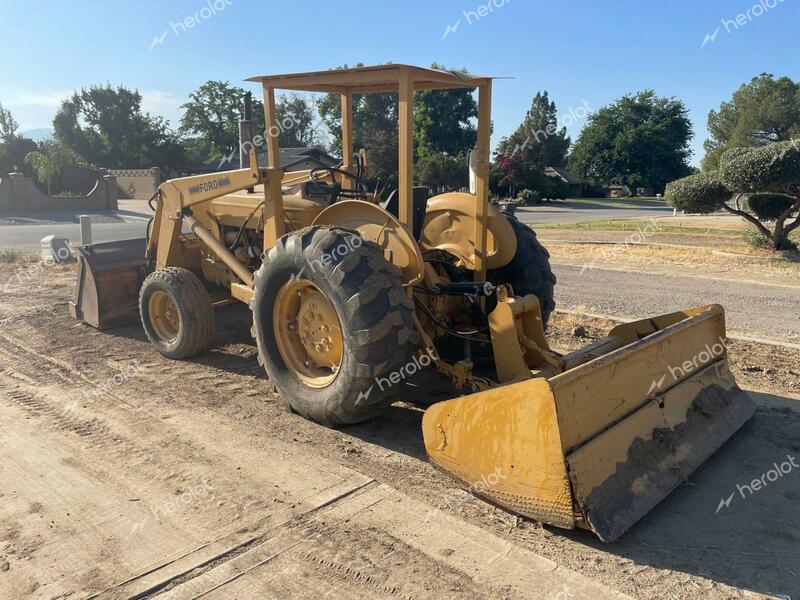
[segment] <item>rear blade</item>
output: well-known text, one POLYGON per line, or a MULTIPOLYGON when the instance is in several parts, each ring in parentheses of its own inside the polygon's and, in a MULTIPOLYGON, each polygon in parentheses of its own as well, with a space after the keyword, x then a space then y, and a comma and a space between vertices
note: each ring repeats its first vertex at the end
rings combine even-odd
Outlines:
POLYGON ((528 379, 436 404, 427 409, 423 418, 424 445, 432 461, 460 479, 471 491, 512 511, 558 526, 591 528, 603 541, 615 540, 671 492, 730 438, 755 412, 754 402, 737 387, 727 365, 724 311, 719 305, 710 305, 621 325, 612 330, 608 337, 562 358, 566 369, 555 377, 528 379))
POLYGON ((146 274, 145 252, 146 242, 144 238, 101 243, 77 247, 79 259, 78 279, 75 299, 69 303, 71 313, 74 318, 100 329, 104 329, 134 322, 139 320, 138 297, 140 288, 146 274))
POLYGON ((567 456, 570 477, 577 503, 589 527, 604 541, 613 541, 640 519, 684 481, 734 434, 755 412, 755 404, 735 383, 725 360, 710 365, 653 400, 621 422, 597 436, 567 456))

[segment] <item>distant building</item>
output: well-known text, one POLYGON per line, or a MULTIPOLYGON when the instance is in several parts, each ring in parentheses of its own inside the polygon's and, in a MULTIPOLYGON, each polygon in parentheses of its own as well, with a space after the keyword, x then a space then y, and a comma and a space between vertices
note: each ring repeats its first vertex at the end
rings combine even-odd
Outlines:
POLYGON ((583 197, 587 184, 586 180, 580 178, 575 175, 565 167, 555 167, 551 166, 545 168, 543 173, 548 176, 555 178, 565 183, 569 186, 568 197, 573 198, 578 198, 583 197))
POLYGON ((629 187, 625 185, 619 184, 612 184, 605 187, 606 195, 607 197, 612 198, 631 197, 632 193, 629 187))

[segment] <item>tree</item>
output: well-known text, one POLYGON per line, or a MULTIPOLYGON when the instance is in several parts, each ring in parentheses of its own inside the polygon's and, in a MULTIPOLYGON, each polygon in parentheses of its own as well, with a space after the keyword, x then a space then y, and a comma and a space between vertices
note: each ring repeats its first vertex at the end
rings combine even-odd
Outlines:
POLYGON ((522 122, 510 136, 501 140, 498 146, 495 160, 502 174, 497 185, 502 188, 506 188, 511 196, 515 190, 529 189, 544 194, 544 189, 548 187, 550 178, 542 173, 547 166, 559 166, 564 164, 570 143, 565 127, 558 129, 558 120, 557 109, 554 101, 550 101, 547 90, 536 94, 522 122))
POLYGON ((740 87, 733 95, 730 101, 723 102, 718 111, 712 110, 708 116, 708 129, 712 137, 704 142, 706 155, 702 163, 704 171, 711 171, 719 168, 721 155, 727 150, 737 147, 757 147, 776 142, 789 140, 800 135, 800 84, 787 77, 774 78, 772 74, 763 73, 740 87))
POLYGON ((30 172, 26 168, 25 157, 30 152, 36 149, 36 144, 31 140, 18 136, 16 132, 19 126, 17 122, 9 111, 0 105, 0 177, 14 170, 21 169, 30 172))
MULTIPOLYGON (((474 123, 478 109, 472 89, 455 89, 451 90, 422 90, 415 93, 414 111, 415 183, 426 185, 437 191, 447 191, 469 186, 469 172, 468 161, 469 151, 476 145, 477 131, 474 123)), ((442 66, 434 62, 430 68, 440 70, 447 70, 442 66)), ((469 74, 465 69, 459 69, 458 73, 469 74)))
POLYGON ((186 166, 186 155, 177 135, 169 129, 168 123, 160 117, 154 117, 141 111, 142 98, 138 91, 107 85, 85 88, 63 101, 54 119, 55 138, 85 163, 106 168, 147 168, 157 166, 167 173, 186 166))
POLYGON ((13 117, 11 113, 0 104, 0 141, 7 143, 16 137, 16 132, 19 127, 18 122, 13 117))
MULTIPOLYGON (((422 90, 415 93, 414 106, 414 134, 415 148, 420 154, 438 152, 454 157, 469 151, 476 145, 477 131, 473 120, 477 118, 477 103, 472 89, 454 89, 452 90, 422 90)), ((440 70, 448 69, 434 62, 430 68, 440 70)), ((453 72, 468 74, 465 68, 453 72)))
POLYGON ((502 154, 497 157, 496 163, 502 176, 497 184, 499 188, 505 189, 508 195, 512 196, 517 192, 525 189, 541 191, 541 185, 546 176, 542 174, 543 168, 540 163, 524 151, 518 151, 510 154, 502 154))
POLYGON ((276 103, 276 116, 278 132, 278 145, 283 148, 298 147, 307 147, 315 145, 321 142, 318 132, 315 126, 315 111, 313 105, 303 97, 297 94, 282 96, 276 103))
POLYGON ((523 121, 513 133, 499 142, 497 150, 498 155, 510 155, 520 152, 526 153, 528 160, 541 166, 540 171, 549 166, 560 166, 564 164, 571 141, 565 127, 558 129, 558 118, 556 105, 554 101, 550 101, 548 91, 538 92, 533 99, 531 107, 526 113, 523 121))
POLYGON ((443 152, 427 151, 418 155, 414 168, 414 178, 416 183, 430 187, 436 193, 460 189, 469 185, 469 178, 468 155, 463 153, 455 157, 443 152))
MULTIPOLYGON (((353 145, 355 149, 367 148, 369 152, 369 175, 373 178, 380 178, 384 180, 396 175, 398 162, 397 130, 398 126, 398 101, 397 94, 387 93, 371 93, 369 94, 354 94, 352 99, 353 109, 353 145)), ((340 94, 327 94, 318 100, 317 107, 320 115, 331 136, 330 151, 335 154, 342 154, 341 98, 340 94)), ((363 63, 358 63, 356 67, 362 67, 363 63)), ((345 64, 342 69, 349 68, 345 64)))
MULTIPOLYGON (((184 111, 178 132, 188 137, 187 142, 195 155, 201 161, 221 159, 237 151, 239 146, 239 129, 238 124, 243 112, 244 99, 246 92, 243 88, 231 85, 227 82, 210 80, 191 93, 189 101, 181 106, 184 111)), ((256 124, 256 131, 263 134, 265 127, 262 101, 253 99, 253 119, 256 124)))
POLYGON ((638 187, 653 187, 660 192, 668 182, 692 173, 688 161, 691 155, 689 143, 693 135, 687 109, 682 101, 672 98, 657 97, 651 89, 631 95, 627 95, 590 115, 573 148, 570 163, 573 170, 597 184, 623 184, 634 190, 638 187))
POLYGON ((668 184, 666 192, 667 202, 681 210, 707 214, 722 209, 742 217, 756 228, 775 250, 795 248, 795 244, 789 240, 789 234, 800 226, 800 139, 790 142, 781 142, 758 148, 735 148, 722 153, 719 171, 692 175, 668 184), (749 211, 740 204, 744 198, 748 201, 749 211), (766 223, 773 223, 771 231, 766 223))
POLYGON ((51 190, 53 185, 57 183, 65 166, 78 164, 79 159, 68 149, 56 140, 52 139, 43 140, 38 146, 38 149, 31 152, 25 157, 25 162, 33 168, 36 178, 47 185, 48 195, 52 195, 51 190))

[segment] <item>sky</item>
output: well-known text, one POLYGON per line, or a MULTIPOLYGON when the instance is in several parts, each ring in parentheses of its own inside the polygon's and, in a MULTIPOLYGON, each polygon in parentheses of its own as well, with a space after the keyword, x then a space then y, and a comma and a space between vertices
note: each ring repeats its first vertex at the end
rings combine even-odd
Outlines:
POLYGON ((434 62, 478 74, 509 77, 495 82, 493 96, 494 144, 518 126, 537 91, 547 89, 573 139, 580 133, 587 110, 596 110, 624 95, 651 87, 658 95, 683 99, 694 125, 693 165, 702 160, 708 111, 719 107, 738 87, 763 71, 800 80, 797 34, 800 23, 800 0, 483 0, 300 0, 277 2, 269 0, 86 0, 58 1, 0 0, 0 103, 14 114, 22 131, 50 127, 60 101, 76 89, 93 84, 123 85, 141 91, 145 111, 165 117, 176 128, 188 94, 209 79, 226 80, 259 93, 258 86, 242 81, 251 76, 318 70, 362 62, 368 65, 389 62, 428 66, 434 62))

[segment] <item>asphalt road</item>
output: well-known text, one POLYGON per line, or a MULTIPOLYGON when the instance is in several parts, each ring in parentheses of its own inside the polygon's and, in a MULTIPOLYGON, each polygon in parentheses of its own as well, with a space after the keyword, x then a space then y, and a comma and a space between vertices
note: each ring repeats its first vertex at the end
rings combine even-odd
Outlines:
MULTIPOLYGON (((604 220, 624 218, 642 218, 672 215, 671 208, 644 201, 615 199, 607 201, 613 205, 608 207, 577 201, 558 201, 537 206, 518 209, 516 214, 520 220, 528 224, 566 222, 579 222, 591 220, 604 220)), ((26 251, 38 251, 40 239, 51 234, 64 235, 72 241, 79 241, 79 227, 77 223, 57 223, 40 225, 33 224, 0 226, 0 248, 8 247, 26 251)), ((144 237, 145 223, 141 220, 134 220, 130 222, 118 223, 96 223, 93 228, 95 242, 99 242, 144 237)), ((138 201, 127 201, 130 206, 121 204, 120 208, 129 208, 129 214, 149 215, 144 202, 138 201)))
MULTIPOLYGON (((644 218, 670 216, 674 213, 671 207, 650 202, 636 200, 606 199, 613 206, 605 206, 579 201, 558 201, 546 203, 538 206, 518 208, 515 215, 523 222, 528 224, 547 223, 561 223, 630 218, 644 218)), ((595 200, 594 202, 601 202, 604 200, 595 200)))
POLYGON ((731 332, 800 344, 800 316, 797 307, 800 288, 733 282, 713 279, 609 270, 600 268, 588 269, 583 272, 580 266, 553 265, 558 280, 556 291, 557 308, 574 309, 626 318, 641 318, 707 304, 717 303, 725 306, 727 327, 731 332))
MULTIPOLYGON (((59 224, 29 225, 0 226, 0 248, 13 248, 23 251, 38 252, 42 238, 52 234, 65 236, 72 242, 80 242, 80 225, 72 223, 63 223, 59 224)), ((145 237, 146 221, 134 221, 132 222, 110 223, 101 223, 93 225, 93 242, 101 242, 145 237)))

